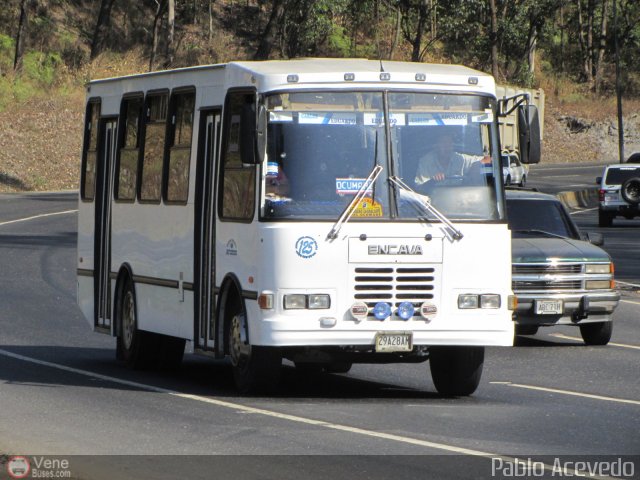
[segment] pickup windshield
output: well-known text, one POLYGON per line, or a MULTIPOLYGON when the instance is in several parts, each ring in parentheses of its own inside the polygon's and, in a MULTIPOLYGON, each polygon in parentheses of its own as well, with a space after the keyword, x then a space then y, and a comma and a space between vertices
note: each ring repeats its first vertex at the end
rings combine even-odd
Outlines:
MULTIPOLYGON (((266 97, 267 117, 267 155, 262 167, 262 218, 267 219, 283 219, 336 220, 353 199, 371 171, 378 165, 383 169, 375 182, 366 188, 366 194, 353 213, 350 221, 402 219, 419 221, 414 207, 388 180, 395 176, 417 193, 429 196, 434 207, 453 220, 487 221, 502 218, 500 170, 497 152, 497 131, 494 119, 495 99, 484 96, 403 92, 322 92, 279 93, 266 97)), ((434 216, 429 221, 440 221, 434 216)))

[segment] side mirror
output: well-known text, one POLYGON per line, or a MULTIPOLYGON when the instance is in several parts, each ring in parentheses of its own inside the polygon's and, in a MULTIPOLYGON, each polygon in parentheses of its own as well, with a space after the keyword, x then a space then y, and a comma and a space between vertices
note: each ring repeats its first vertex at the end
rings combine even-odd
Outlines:
POLYGON ((598 185, 600 185, 602 181, 602 177, 596 177, 596 182, 594 182, 598 185))
POLYGON ((256 153, 256 120, 255 107, 253 103, 245 103, 242 108, 241 114, 240 131, 240 154, 241 162, 245 165, 249 165, 256 164, 258 160, 256 153))
POLYGON ((583 235, 584 240, 596 246, 603 246, 604 244, 604 236, 600 233, 593 232, 589 232, 584 234, 583 235))
POLYGON ((522 164, 535 164, 540 162, 541 156, 541 134, 539 114, 536 106, 529 104, 518 105, 517 117, 519 136, 519 140, 521 157, 520 159, 522 164))

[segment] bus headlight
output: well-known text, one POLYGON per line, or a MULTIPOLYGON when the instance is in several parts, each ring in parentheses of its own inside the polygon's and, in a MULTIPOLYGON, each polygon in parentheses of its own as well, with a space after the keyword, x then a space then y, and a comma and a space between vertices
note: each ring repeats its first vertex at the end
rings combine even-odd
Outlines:
POLYGON ((475 309, 479 308, 484 309, 499 309, 501 305, 501 299, 499 294, 460 294, 458 298, 458 309, 475 309))
POLYGON ((479 304, 479 300, 478 295, 472 294, 460 294, 458 298, 458 309, 474 309, 478 308, 479 304))
POLYGON ((308 297, 308 309, 329 309, 331 303, 329 295, 325 294, 310 294, 308 297))
POLYGON ((496 294, 484 294, 480 296, 480 308, 485 309, 499 309, 501 305, 500 295, 496 294))
POLYGON ((306 295, 302 294, 288 294, 284 296, 284 309, 306 309, 306 295))

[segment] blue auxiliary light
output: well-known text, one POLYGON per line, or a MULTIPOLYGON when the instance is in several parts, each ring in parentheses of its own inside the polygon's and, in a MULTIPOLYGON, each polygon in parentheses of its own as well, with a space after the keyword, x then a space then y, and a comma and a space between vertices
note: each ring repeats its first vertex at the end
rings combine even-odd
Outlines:
POLYGON ((378 302, 373 309, 373 313, 376 319, 381 320, 388 318, 391 314, 391 307, 388 303, 382 302, 378 302))
POLYGON ((397 316, 404 320, 408 320, 413 317, 414 313, 415 313, 415 309, 413 304, 409 302, 402 302, 398 307, 397 312, 397 316))

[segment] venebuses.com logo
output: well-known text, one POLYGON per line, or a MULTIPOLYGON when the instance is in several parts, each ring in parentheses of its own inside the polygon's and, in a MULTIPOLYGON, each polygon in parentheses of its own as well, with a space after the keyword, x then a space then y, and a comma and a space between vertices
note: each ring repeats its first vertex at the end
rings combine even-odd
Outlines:
POLYGON ((31 470, 31 466, 29 461, 27 457, 21 456, 11 456, 6 464, 7 472, 11 478, 20 479, 26 478, 29 474, 31 470))

